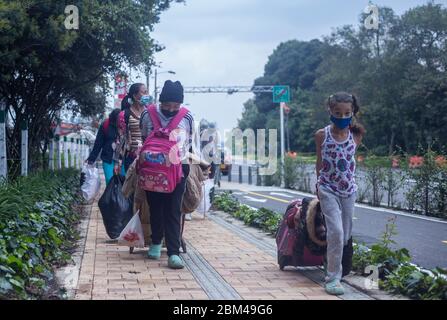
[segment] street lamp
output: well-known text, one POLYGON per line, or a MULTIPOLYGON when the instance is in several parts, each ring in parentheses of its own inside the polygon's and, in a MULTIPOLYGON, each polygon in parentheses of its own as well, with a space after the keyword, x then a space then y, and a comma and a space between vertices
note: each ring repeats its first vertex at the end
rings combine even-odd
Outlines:
POLYGON ((173 71, 167 71, 159 72, 157 71, 159 70, 155 69, 154 87, 154 100, 156 105, 158 101, 157 92, 157 78, 158 74, 168 73, 171 74, 177 74, 173 71))

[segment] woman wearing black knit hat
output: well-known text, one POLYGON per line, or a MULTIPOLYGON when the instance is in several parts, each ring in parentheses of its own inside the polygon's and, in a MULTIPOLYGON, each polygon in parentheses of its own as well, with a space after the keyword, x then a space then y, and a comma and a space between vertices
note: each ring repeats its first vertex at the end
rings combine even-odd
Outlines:
MULTIPOLYGON (((194 120, 190 112, 185 109, 182 113, 186 113, 177 126, 177 138, 180 155, 182 162, 182 168, 183 176, 180 181, 176 186, 173 192, 169 193, 146 191, 147 197, 151 212, 150 220, 152 231, 152 244, 148 252, 149 259, 160 259, 161 253, 161 244, 164 235, 168 253, 168 267, 175 269, 180 269, 184 267, 184 263, 179 254, 180 250, 181 226, 181 204, 184 191, 185 191, 186 179, 189 173, 189 165, 186 160, 187 152, 191 150, 194 124, 194 120)), ((159 98, 160 103, 152 112, 158 117, 161 127, 166 128, 183 107, 181 106, 184 98, 183 87, 179 81, 173 82, 168 79, 165 83, 159 98)), ((154 127, 148 110, 145 110, 141 116, 140 124, 143 141, 146 141, 154 127)))

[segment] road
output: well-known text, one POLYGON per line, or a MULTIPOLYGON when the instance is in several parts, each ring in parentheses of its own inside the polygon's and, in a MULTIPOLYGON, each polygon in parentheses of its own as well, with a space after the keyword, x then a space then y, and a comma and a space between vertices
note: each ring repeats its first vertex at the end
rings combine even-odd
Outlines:
MULTIPOLYGON (((407 206, 407 202, 405 194, 410 191, 414 183, 415 182, 408 179, 406 180, 399 189, 394 196, 394 205, 399 204, 403 208, 407 206)), ((366 180, 366 173, 359 169, 356 174, 356 182, 359 187, 358 195, 361 192, 365 193, 365 201, 363 202, 368 202, 367 199, 372 199, 372 194, 371 189, 368 184, 366 180)), ((242 176, 242 183, 249 183, 248 172, 248 166, 245 164, 240 165, 236 164, 232 164, 231 182, 239 182, 239 167, 241 167, 242 176)), ((315 166, 310 164, 306 166, 306 173, 308 173, 310 178, 310 186, 313 192, 316 181, 315 166)), ((386 191, 379 187, 380 194, 383 196, 381 202, 383 206, 387 205, 386 191)), ((254 168, 252 171, 252 184, 256 184, 256 173, 254 168)), ((229 181, 229 175, 225 176, 222 176, 222 181, 229 181)))
MULTIPOLYGON (((396 213, 389 210, 378 208, 371 208, 361 205, 356 205, 353 230, 353 236, 356 241, 368 245, 376 243, 380 240, 382 234, 389 219, 396 218, 395 224, 398 234, 392 238, 396 243, 395 248, 407 248, 410 252, 413 262, 425 268, 433 268, 438 266, 443 268, 447 268, 447 221, 440 221, 433 219, 405 214, 396 213)), ((236 197, 243 203, 256 208, 264 207, 283 214, 289 202, 296 198, 303 198, 295 192, 279 188, 262 188, 245 184, 227 183, 222 179, 222 189, 232 189, 236 197)))

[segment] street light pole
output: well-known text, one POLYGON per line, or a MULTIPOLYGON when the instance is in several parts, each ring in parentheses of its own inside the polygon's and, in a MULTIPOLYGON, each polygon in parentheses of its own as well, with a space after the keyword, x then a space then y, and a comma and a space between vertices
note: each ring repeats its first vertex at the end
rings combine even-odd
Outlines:
MULTIPOLYGON (((158 90, 157 85, 157 81, 158 71, 159 70, 155 69, 154 86, 154 100, 156 105, 158 101, 157 90, 158 90)), ((160 72, 161 75, 163 73, 176 74, 174 71, 163 71, 165 72, 160 72)))
POLYGON ((280 105, 280 120, 281 148, 281 178, 282 176, 281 182, 281 186, 284 186, 284 165, 285 161, 284 156, 285 151, 284 126, 284 107, 285 103, 281 102, 280 105))

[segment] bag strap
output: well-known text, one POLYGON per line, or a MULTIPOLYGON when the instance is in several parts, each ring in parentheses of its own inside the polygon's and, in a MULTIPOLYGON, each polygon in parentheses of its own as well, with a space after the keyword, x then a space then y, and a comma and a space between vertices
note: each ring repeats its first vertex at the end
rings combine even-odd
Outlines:
POLYGON ((167 127, 166 127, 169 133, 177 128, 179 124, 184 117, 189 111, 187 108, 183 107, 182 107, 176 115, 169 123, 167 127))
POLYGON ((150 105, 147 109, 152 122, 153 128, 153 132, 158 131, 161 127, 161 123, 157 113, 156 106, 154 105, 150 105))

